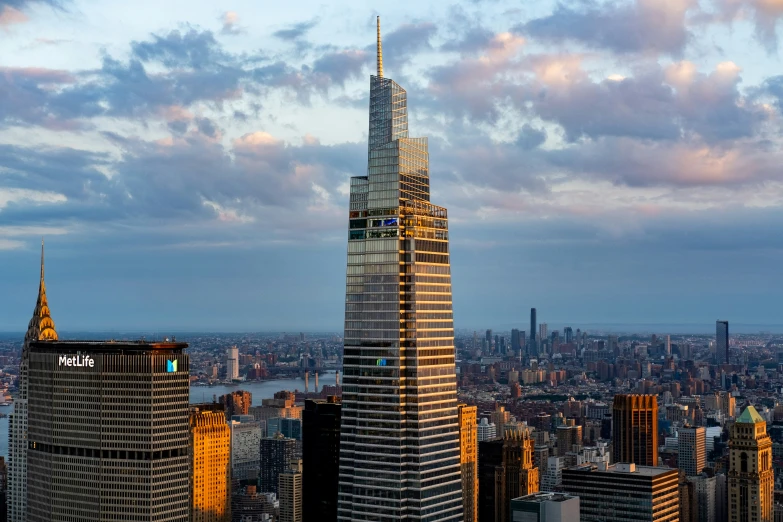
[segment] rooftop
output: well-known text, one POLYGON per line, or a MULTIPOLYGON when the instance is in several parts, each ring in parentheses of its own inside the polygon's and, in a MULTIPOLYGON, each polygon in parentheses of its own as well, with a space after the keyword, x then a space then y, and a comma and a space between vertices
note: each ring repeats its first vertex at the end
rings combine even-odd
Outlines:
POLYGON ((67 340, 63 341, 56 340, 52 341, 39 341, 31 343, 31 351, 48 353, 77 352, 109 353, 124 352, 143 352, 156 351, 165 352, 180 351, 188 347, 188 343, 171 340, 157 341, 135 340, 137 341, 121 340, 67 340))
POLYGON ((535 493, 513 499, 514 503, 519 501, 540 503, 545 502, 563 502, 577 497, 576 496, 563 493, 543 492, 535 493))
POLYGON ((578 471, 619 474, 630 474, 638 476, 645 476, 654 477, 673 472, 677 473, 677 469, 663 467, 641 466, 633 464, 623 463, 615 463, 617 464, 607 466, 605 470, 593 464, 586 464, 577 466, 569 469, 578 471))
POLYGON ((750 424, 761 423, 766 423, 765 419, 761 416, 753 406, 748 406, 739 417, 736 422, 739 423, 746 423, 750 424))

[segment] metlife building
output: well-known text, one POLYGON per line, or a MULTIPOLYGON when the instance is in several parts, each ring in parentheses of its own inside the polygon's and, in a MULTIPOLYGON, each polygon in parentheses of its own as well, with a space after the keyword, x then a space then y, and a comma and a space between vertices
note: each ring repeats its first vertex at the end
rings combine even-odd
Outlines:
POLYGON ((183 351, 188 345, 180 342, 46 341, 31 343, 29 358, 27 522, 120 520, 129 521, 187 521, 189 514, 189 357, 183 351))

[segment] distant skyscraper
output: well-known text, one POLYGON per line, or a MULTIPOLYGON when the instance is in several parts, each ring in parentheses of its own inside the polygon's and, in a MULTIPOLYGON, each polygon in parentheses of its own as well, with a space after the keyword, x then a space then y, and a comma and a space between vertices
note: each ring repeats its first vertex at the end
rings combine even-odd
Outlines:
POLYGON ((686 476, 691 477, 699 475, 706 466, 706 429, 703 427, 687 427, 678 429, 678 467, 686 472, 686 476))
POLYGON ((536 333, 538 329, 537 322, 537 316, 536 318, 537 313, 536 308, 531 308, 530 317, 530 336, 531 346, 534 347, 536 342, 536 333))
POLYGON ((219 403, 225 405, 225 414, 228 419, 236 415, 248 415, 252 404, 252 395, 250 392, 242 390, 238 390, 219 397, 219 403))
POLYGON ((557 437, 557 456, 565 456, 567 452, 571 452, 574 445, 581 446, 582 444, 583 432, 582 426, 573 424, 573 420, 569 419, 572 421, 572 425, 564 425, 558 426, 556 431, 557 437))
POLYGON ((490 423, 487 418, 482 418, 480 422, 477 427, 477 436, 479 442, 483 441, 492 440, 498 437, 497 431, 497 427, 494 423, 490 423))
POLYGON ((716 321, 716 361, 720 364, 729 364, 729 325, 728 321, 720 321, 716 321))
POLYGON ((266 436, 270 438, 275 436, 278 433, 282 434, 284 437, 298 440, 302 440, 302 423, 301 419, 279 418, 271 418, 267 420, 267 427, 266 436))
POLYGON ((226 377, 228 380, 239 379, 239 363, 238 348, 234 346, 227 349, 226 354, 226 377))
POLYGON ((767 432, 767 423, 752 406, 748 406, 732 426, 729 442, 729 460, 730 466, 728 476, 729 522, 773 522, 773 501, 774 473, 772 463, 772 441, 767 432))
POLYGON ((611 466, 607 466, 588 464, 563 470, 562 487, 564 492, 579 497, 580 509, 580 522, 679 522, 680 505, 679 500, 679 470, 660 467, 647 467, 624 463, 619 463, 611 466))
POLYGON ((306 500, 303 513, 304 522, 337 522, 337 506, 341 410, 341 404, 337 398, 332 396, 324 400, 306 400, 302 417, 303 425, 303 467, 308 470, 303 476, 303 495, 306 500))
POLYGON ((205 404, 192 407, 190 415, 190 449, 191 491, 190 522, 231 522, 230 497, 230 431, 226 421, 223 404, 205 404))
POLYGON ((430 202, 427 138, 408 138, 406 91, 395 82, 383 76, 380 31, 378 22, 378 73, 371 77, 368 175, 351 178, 344 350, 344 372, 338 508, 338 519, 349 521, 390 520, 462 521, 459 433, 449 251, 447 210, 430 202))
POLYGON ((478 458, 477 407, 460 404, 458 408, 460 431, 461 469, 463 497, 463 509, 464 517, 463 522, 478 522, 478 458))
POLYGON ((728 392, 720 392, 721 406, 721 410, 726 417, 727 418, 735 418, 736 398, 728 392))
POLYGON ((493 340, 492 331, 491 329, 487 329, 485 334, 487 347, 487 351, 490 352, 492 351, 493 340))
POLYGON ((260 422, 231 420, 229 424, 231 435, 231 471, 233 479, 241 481, 257 481, 260 468, 260 442, 262 438, 262 431, 260 422))
POLYGON ((517 329, 512 329, 511 334, 511 350, 515 352, 521 349, 520 338, 520 331, 517 329))
POLYGON ((657 399, 655 395, 615 395, 612 408, 613 414, 612 424, 613 434, 613 461, 617 463, 634 463, 640 466, 658 466, 658 410, 657 399))
POLYGON ((665 347, 665 356, 669 358, 672 354, 671 345, 671 336, 667 334, 666 338, 665 347))
POLYGON ((281 473, 288 469, 291 461, 294 457, 295 444, 295 440, 280 436, 273 438, 265 438, 261 440, 260 447, 260 463, 259 486, 260 491, 266 493, 278 493, 279 479, 281 473))
POLYGON ((175 342, 83 341, 39 341, 30 344, 29 357, 28 464, 28 522, 66 521, 145 520, 180 522, 188 521, 190 480, 189 463, 189 357, 183 351, 188 344, 175 342))
POLYGON ((539 339, 540 343, 544 343, 547 340, 548 336, 548 327, 547 323, 542 323, 540 324, 539 325, 539 339))
POLYGON ((573 342, 573 329, 570 327, 565 327, 564 331, 564 335, 565 343, 569 344, 573 342))
POLYGON ((38 295, 32 318, 29 322, 23 345, 18 383, 18 394, 14 402, 14 412, 9 415, 9 449, 7 500, 7 519, 12 522, 25 522, 27 518, 27 494, 28 472, 27 456, 28 444, 28 399, 30 343, 38 341, 57 341, 58 337, 49 309, 44 279, 44 246, 42 240, 40 274, 38 295))
POLYGON ((283 471, 279 477, 279 497, 280 513, 279 522, 303 522, 303 508, 304 500, 302 492, 302 481, 303 477, 301 460, 294 460, 289 464, 289 468, 283 471))
MULTIPOLYGON (((697 476, 688 478, 689 482, 693 485, 694 498, 696 506, 694 510, 696 515, 695 519, 699 522, 703 521, 716 522, 717 508, 716 485, 717 481, 714 474, 701 473, 697 476)), ((725 502, 725 497, 720 499, 725 502)))
POLYGON ((510 501, 515 498, 539 492, 539 470, 533 466, 533 458, 534 442, 531 438, 529 430, 520 426, 509 426, 505 433, 505 439, 479 442, 479 518, 481 522, 488 520, 498 522, 512 522, 510 515, 510 501))
POLYGON ((619 356, 619 341, 618 336, 614 335, 609 335, 607 339, 607 351, 615 356, 619 356))

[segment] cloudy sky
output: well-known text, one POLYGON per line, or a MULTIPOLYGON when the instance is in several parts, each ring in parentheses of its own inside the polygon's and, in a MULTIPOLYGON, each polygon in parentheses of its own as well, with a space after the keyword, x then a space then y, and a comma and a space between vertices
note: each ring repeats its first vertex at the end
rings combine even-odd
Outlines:
POLYGON ((780 130, 783 93, 780 40, 782 0, 463 1, 366 3, 346 0, 289 2, 160 0, 0 0, 0 331, 23 331, 35 301, 40 237, 47 238, 47 289, 58 329, 341 330, 344 296, 348 177, 365 173, 369 78, 374 66, 375 15, 382 15, 385 73, 408 89, 412 136, 429 136, 433 201, 449 208, 456 327, 465 328, 525 327, 529 307, 538 306, 540 320, 552 323, 711 323, 720 318, 737 323, 780 324, 783 283, 783 186, 780 130))

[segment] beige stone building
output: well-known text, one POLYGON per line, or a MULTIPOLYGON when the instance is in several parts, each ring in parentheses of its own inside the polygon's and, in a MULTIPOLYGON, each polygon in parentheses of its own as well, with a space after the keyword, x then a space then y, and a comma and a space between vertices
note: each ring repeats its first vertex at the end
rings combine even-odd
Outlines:
POLYGON ((748 406, 732 426, 729 444, 730 457, 728 478, 729 510, 729 522, 773 522, 773 500, 774 474, 772 466, 772 443, 766 429, 766 422, 752 406, 748 406))

